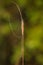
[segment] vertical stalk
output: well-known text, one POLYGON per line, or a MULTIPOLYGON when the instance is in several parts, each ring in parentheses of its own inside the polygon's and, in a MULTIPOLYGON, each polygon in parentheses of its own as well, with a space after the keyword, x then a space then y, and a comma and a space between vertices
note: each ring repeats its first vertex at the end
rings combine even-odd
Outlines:
POLYGON ((22 41, 21 45, 22 57, 22 65, 24 65, 24 22, 23 19, 21 23, 22 31, 22 41))
MULTIPOLYGON (((19 7, 16 3, 12 1, 13 5, 14 3, 17 8, 20 14, 21 20, 21 30, 22 34, 21 43, 21 50, 22 56, 21 54, 22 60, 22 65, 24 65, 24 23, 21 12, 19 7)), ((14 35, 13 29, 11 24, 9 20, 9 24, 13 34, 14 35)), ((15 64, 18 65, 19 61, 15 64)))

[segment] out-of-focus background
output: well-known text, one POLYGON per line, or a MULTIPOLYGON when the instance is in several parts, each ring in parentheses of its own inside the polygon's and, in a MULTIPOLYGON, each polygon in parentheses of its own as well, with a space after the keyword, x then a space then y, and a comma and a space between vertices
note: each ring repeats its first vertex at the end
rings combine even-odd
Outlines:
MULTIPOLYGON (((21 26, 20 22, 15 21, 17 22, 15 23, 14 24, 14 28, 16 32, 15 31, 14 35, 13 36, 10 28, 9 25, 8 21, 9 23, 10 17, 13 18, 13 13, 15 13, 17 10, 13 10, 12 12, 12 9, 10 9, 10 6, 14 4, 9 3, 12 2, 10 1, 16 2, 19 6, 21 10, 22 16, 24 20, 24 25, 25 23, 24 27, 25 31, 24 29, 24 51, 25 49, 24 56, 24 65, 43 65, 43 0, 0 0, 0 65, 22 65, 21 58, 21 33, 20 24, 21 26), (18 32, 17 26, 19 26, 19 30, 18 32), (16 33, 16 37, 15 34, 15 32, 16 33)), ((18 14, 17 19, 18 20, 19 19, 20 21, 20 17, 18 14)), ((14 20, 15 19, 12 19, 12 23, 14 20)), ((13 8, 14 8, 13 6, 11 7, 13 8)), ((17 8, 15 6, 15 8, 15 9, 17 8)))

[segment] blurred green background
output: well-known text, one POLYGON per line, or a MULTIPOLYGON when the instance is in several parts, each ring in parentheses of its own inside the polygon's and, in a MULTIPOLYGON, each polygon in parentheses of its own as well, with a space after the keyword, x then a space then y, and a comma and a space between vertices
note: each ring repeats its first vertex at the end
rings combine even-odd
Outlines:
MULTIPOLYGON (((18 29, 20 30, 18 32, 17 27, 18 25, 19 27, 20 28, 20 24, 21 25, 19 21, 19 23, 17 22, 13 24, 15 24, 14 27, 15 31, 16 29, 16 33, 17 37, 12 35, 12 33, 10 29, 9 25, 10 24, 8 23, 11 15, 11 18, 14 12, 13 10, 12 14, 10 9, 9 11, 5 9, 7 5, 8 9, 9 7, 9 5, 11 1, 16 2, 19 6, 21 10, 22 16, 24 20, 24 30, 25 28, 24 33, 24 65, 43 65, 43 0, 0 0, 0 65, 21 65, 22 64, 21 59, 21 32, 20 31, 22 30, 18 29)), ((19 15, 18 18, 20 19, 19 15)), ((15 36, 15 33, 14 34, 15 36)))

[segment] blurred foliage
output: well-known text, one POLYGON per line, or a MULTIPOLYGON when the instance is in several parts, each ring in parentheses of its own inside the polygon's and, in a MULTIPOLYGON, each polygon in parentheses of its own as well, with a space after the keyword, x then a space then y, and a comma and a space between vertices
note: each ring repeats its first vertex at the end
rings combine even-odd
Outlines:
MULTIPOLYGON (((18 18, 16 21, 14 21, 13 17, 14 11, 12 13, 12 9, 8 11, 9 10, 5 8, 7 4, 8 8, 9 8, 9 4, 12 2, 16 2, 19 6, 21 10, 25 25, 24 27, 25 29, 25 33, 24 38, 25 36, 24 41, 24 51, 25 49, 24 54, 24 61, 25 65, 43 65, 43 0, 0 0, 0 65, 14 65, 12 64, 17 65, 21 65, 20 61, 21 59, 21 53, 22 55, 21 50, 21 34, 20 25, 21 27, 20 21, 18 24, 18 20, 17 22, 18 18), (14 32, 14 35, 13 35, 9 25, 9 21, 12 22, 11 24, 12 24, 13 27, 16 32, 14 32), (12 19, 12 21, 11 19, 10 21, 10 16, 11 18, 12 19), (18 27, 19 25, 19 29, 18 31, 18 27), (16 22, 14 24, 13 22, 16 22)), ((20 19, 19 15, 18 17, 20 19)))

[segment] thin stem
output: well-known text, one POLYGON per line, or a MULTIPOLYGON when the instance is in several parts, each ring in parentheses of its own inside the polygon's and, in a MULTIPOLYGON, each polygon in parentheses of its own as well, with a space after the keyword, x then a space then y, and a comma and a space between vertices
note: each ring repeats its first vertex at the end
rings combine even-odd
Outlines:
MULTIPOLYGON (((20 9, 21 8, 17 5, 18 4, 12 1, 10 2, 16 5, 14 6, 18 7, 17 8, 20 14, 21 20, 21 25, 22 37, 21 42, 21 46, 22 58, 22 65, 24 65, 24 22, 22 16, 20 9)), ((11 29, 13 33, 14 36, 14 34, 13 29, 11 24, 9 20, 9 24, 11 29)), ((17 63, 16 65, 18 65, 17 63)))
POLYGON ((21 44, 22 52, 22 65, 24 65, 24 21, 22 19, 22 46, 21 44))

